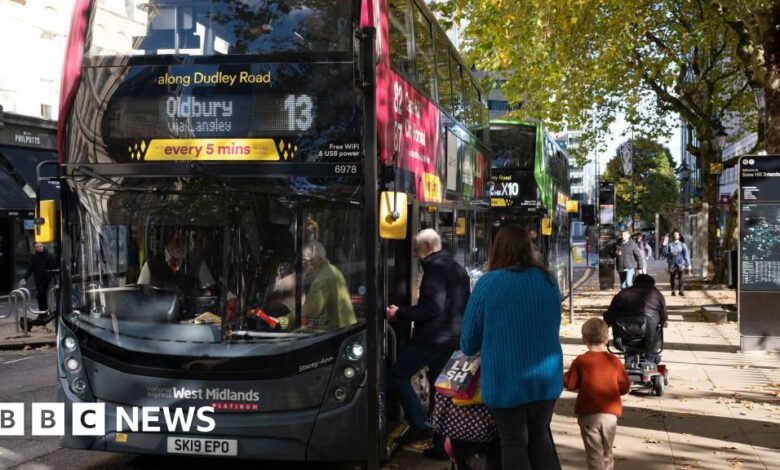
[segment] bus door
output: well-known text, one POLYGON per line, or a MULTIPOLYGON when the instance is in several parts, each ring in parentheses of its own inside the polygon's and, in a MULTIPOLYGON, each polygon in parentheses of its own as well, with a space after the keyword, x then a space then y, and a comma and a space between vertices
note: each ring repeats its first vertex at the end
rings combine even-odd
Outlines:
POLYGON ((463 209, 456 209, 453 222, 452 237, 453 235, 451 254, 456 261, 468 271, 471 269, 472 262, 471 243, 470 244, 471 227, 474 223, 471 219, 474 211, 463 209))

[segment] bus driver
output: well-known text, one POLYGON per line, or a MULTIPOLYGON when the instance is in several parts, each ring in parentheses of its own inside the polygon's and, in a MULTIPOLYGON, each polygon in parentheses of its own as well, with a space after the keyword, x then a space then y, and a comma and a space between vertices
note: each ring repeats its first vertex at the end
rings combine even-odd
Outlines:
POLYGON ((163 254, 158 254, 148 258, 143 266, 137 282, 140 285, 152 285, 157 287, 177 289, 185 295, 212 295, 212 289, 217 284, 203 259, 199 265, 197 286, 194 279, 189 279, 183 269, 187 253, 185 232, 181 229, 175 229, 166 247, 163 254))

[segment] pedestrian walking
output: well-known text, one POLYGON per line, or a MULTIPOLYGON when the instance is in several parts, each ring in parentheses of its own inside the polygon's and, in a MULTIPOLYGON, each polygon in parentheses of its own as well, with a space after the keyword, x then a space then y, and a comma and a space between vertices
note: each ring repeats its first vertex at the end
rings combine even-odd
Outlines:
MULTIPOLYGON (((421 283, 417 305, 409 307, 387 306, 386 313, 388 320, 414 321, 414 334, 409 345, 401 351, 396 361, 389 370, 388 381, 390 392, 399 399, 407 420, 411 427, 406 440, 417 440, 430 436, 432 432, 427 419, 427 410, 423 410, 411 383, 412 376, 427 365, 430 384, 434 382, 454 351, 458 350, 464 311, 469 300, 470 282, 467 272, 448 254, 442 251, 441 239, 433 229, 426 229, 419 232, 414 239, 414 255, 421 260, 424 273, 421 283)), ((434 447, 424 452, 425 457, 443 460, 448 459, 444 446, 444 438, 436 433, 434 437, 434 447)))
POLYGON ((634 234, 633 239, 635 243, 639 249, 641 254, 641 261, 637 269, 636 274, 643 274, 647 273, 647 265, 648 255, 647 246, 641 233, 639 232, 634 234))
POLYGON ((636 270, 643 266, 643 256, 639 248, 631 238, 629 232, 625 230, 621 232, 621 239, 618 243, 615 250, 616 262, 616 268, 618 271, 622 289, 629 287, 633 284, 633 280, 636 270))
MULTIPOLYGON (((34 247, 34 254, 25 272, 19 282, 20 287, 26 286, 27 278, 33 275, 35 286, 38 306, 38 310, 46 312, 38 315, 36 319, 26 321, 28 330, 33 326, 41 326, 48 322, 48 289, 54 277, 53 271, 56 269, 56 262, 53 255, 48 251, 42 243, 35 242, 34 247)), ((23 325, 22 320, 21 318, 19 323, 23 325)))
POLYGON ((609 327, 603 319, 591 318, 582 325, 582 340, 589 351, 575 358, 564 378, 565 389, 578 392, 575 409, 586 453, 588 470, 614 470, 613 444, 617 428, 617 420, 622 414, 622 405, 621 396, 630 392, 630 381, 620 360, 608 351, 606 346, 609 340, 609 327))
POLYGON ((481 376, 483 400, 493 413, 501 442, 502 466, 504 470, 540 469, 554 470, 560 467, 550 427, 554 407, 563 387, 562 351, 559 338, 560 314, 560 294, 556 281, 535 256, 528 231, 516 225, 509 225, 500 230, 492 245, 489 260, 489 272, 482 276, 475 286, 466 310, 460 348, 468 355, 481 354, 481 376))
POLYGON ((672 241, 667 244, 664 248, 663 254, 667 261, 670 277, 671 296, 675 296, 675 280, 678 280, 677 289, 680 296, 684 296, 684 271, 686 267, 690 275, 691 269, 691 262, 688 247, 681 238, 679 230, 672 231, 672 241))

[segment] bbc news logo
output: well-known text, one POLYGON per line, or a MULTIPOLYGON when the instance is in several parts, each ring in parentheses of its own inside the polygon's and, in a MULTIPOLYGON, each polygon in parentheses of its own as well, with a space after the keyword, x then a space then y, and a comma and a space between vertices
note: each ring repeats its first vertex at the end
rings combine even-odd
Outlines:
MULTIPOLYGON (((116 407, 115 426, 113 430, 117 432, 190 432, 194 430, 201 433, 210 433, 216 426, 213 416, 214 408, 210 406, 171 409, 167 407, 116 407)), ((106 403, 73 403, 71 409, 71 428, 67 430, 69 435, 78 436, 103 436, 106 432, 106 403)), ((64 436, 66 432, 66 416, 64 403, 31 403, 31 435, 36 436, 64 436)), ((0 403, 0 436, 25 436, 25 403, 0 403)))

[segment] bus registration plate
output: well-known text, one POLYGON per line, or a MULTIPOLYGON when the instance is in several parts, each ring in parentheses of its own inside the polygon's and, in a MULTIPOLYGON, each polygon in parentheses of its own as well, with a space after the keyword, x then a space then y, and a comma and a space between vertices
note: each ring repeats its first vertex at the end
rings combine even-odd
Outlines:
POLYGON ((237 440, 218 439, 206 438, 178 437, 167 437, 167 452, 177 454, 215 455, 233 456, 237 456, 237 440))

